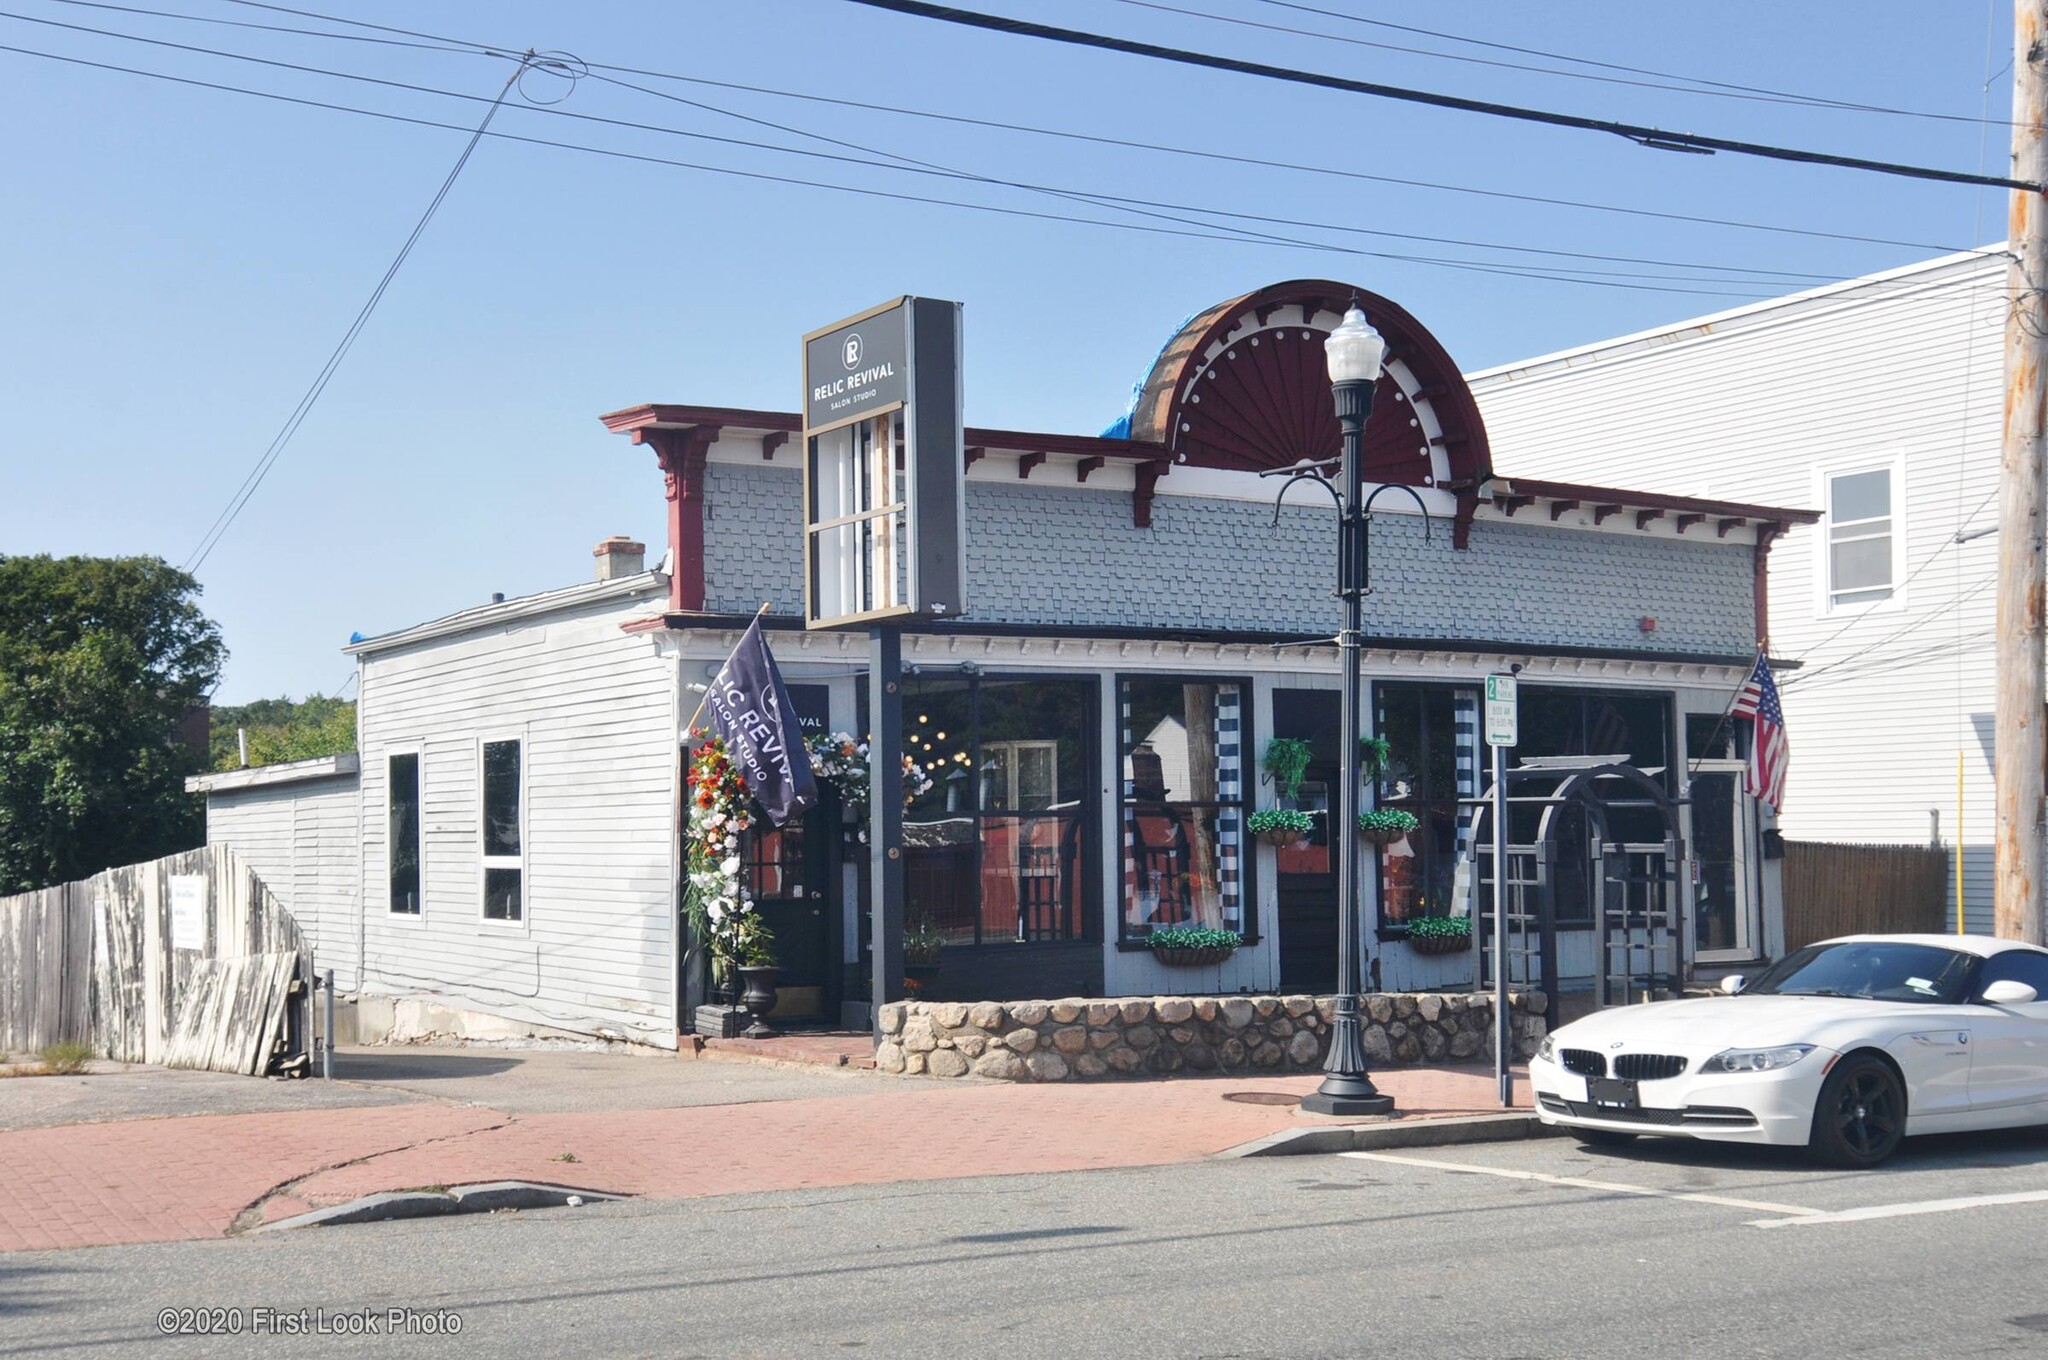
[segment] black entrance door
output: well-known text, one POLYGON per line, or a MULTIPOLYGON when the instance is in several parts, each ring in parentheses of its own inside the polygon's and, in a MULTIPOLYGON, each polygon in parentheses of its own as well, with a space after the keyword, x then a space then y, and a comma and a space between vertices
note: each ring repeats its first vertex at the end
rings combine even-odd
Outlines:
POLYGON ((809 812, 778 829, 763 821, 743 840, 744 872, 762 919, 773 933, 779 974, 777 1007, 771 1014, 779 1019, 820 1019, 837 1013, 837 982, 831 962, 836 956, 836 915, 831 909, 828 833, 838 819, 837 799, 827 798, 809 812))
POLYGON ((1273 696, 1273 738, 1309 741, 1313 755, 1297 796, 1289 799, 1284 788, 1271 788, 1274 805, 1316 813, 1316 829, 1303 841, 1276 849, 1280 982, 1282 992, 1331 993, 1337 985, 1338 906, 1336 868, 1331 835, 1340 775, 1340 695, 1330 690, 1276 689, 1273 696))

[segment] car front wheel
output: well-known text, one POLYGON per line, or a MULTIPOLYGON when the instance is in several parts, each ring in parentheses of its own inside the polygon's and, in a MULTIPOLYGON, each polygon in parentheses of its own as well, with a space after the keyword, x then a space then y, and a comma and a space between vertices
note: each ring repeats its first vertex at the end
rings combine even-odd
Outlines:
POLYGON ((1872 1168, 1888 1158, 1900 1144, 1905 1120, 1905 1092, 1890 1065, 1866 1053, 1842 1059, 1829 1074, 1817 1099, 1808 1149, 1814 1159, 1825 1164, 1851 1168, 1872 1168))

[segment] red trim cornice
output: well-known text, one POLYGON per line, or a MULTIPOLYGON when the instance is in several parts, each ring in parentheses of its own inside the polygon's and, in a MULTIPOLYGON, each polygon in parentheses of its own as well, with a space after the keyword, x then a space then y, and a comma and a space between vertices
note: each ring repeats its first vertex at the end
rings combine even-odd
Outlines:
POLYGON ((664 476, 664 488, 668 506, 668 535, 671 558, 670 609, 677 612, 703 610, 705 602, 704 537, 704 474, 708 449, 718 438, 721 426, 705 424, 683 429, 650 426, 630 427, 633 442, 653 448, 664 476))

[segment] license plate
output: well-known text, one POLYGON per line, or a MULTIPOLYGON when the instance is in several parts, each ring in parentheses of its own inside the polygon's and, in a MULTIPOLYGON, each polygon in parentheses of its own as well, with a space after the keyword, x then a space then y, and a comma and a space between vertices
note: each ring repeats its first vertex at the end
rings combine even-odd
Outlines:
POLYGON ((1588 1078, 1588 1101, 1598 1109, 1621 1111, 1637 1111, 1640 1107, 1637 1081, 1609 1078, 1588 1078))

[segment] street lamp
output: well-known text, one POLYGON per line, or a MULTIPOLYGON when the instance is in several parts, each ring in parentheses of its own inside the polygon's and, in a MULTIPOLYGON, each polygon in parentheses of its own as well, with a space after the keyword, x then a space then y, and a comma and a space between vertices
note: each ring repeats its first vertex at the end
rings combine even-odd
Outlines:
POLYGON ((1391 1113, 1394 1101, 1378 1091, 1368 1075, 1359 1014, 1359 931, 1360 849, 1357 823, 1361 786, 1361 692, 1362 601, 1369 588, 1367 510, 1363 493, 1363 436, 1386 351, 1385 340, 1371 327, 1355 296, 1341 322, 1326 339, 1326 356, 1342 438, 1342 492, 1336 496, 1339 519, 1339 597, 1345 601, 1345 620, 1337 639, 1344 679, 1341 706, 1342 777, 1338 802, 1338 828, 1332 834, 1342 847, 1338 859, 1339 929, 1339 973, 1332 1032, 1322 1085, 1300 1103, 1303 1110, 1330 1115, 1371 1115, 1391 1113))

